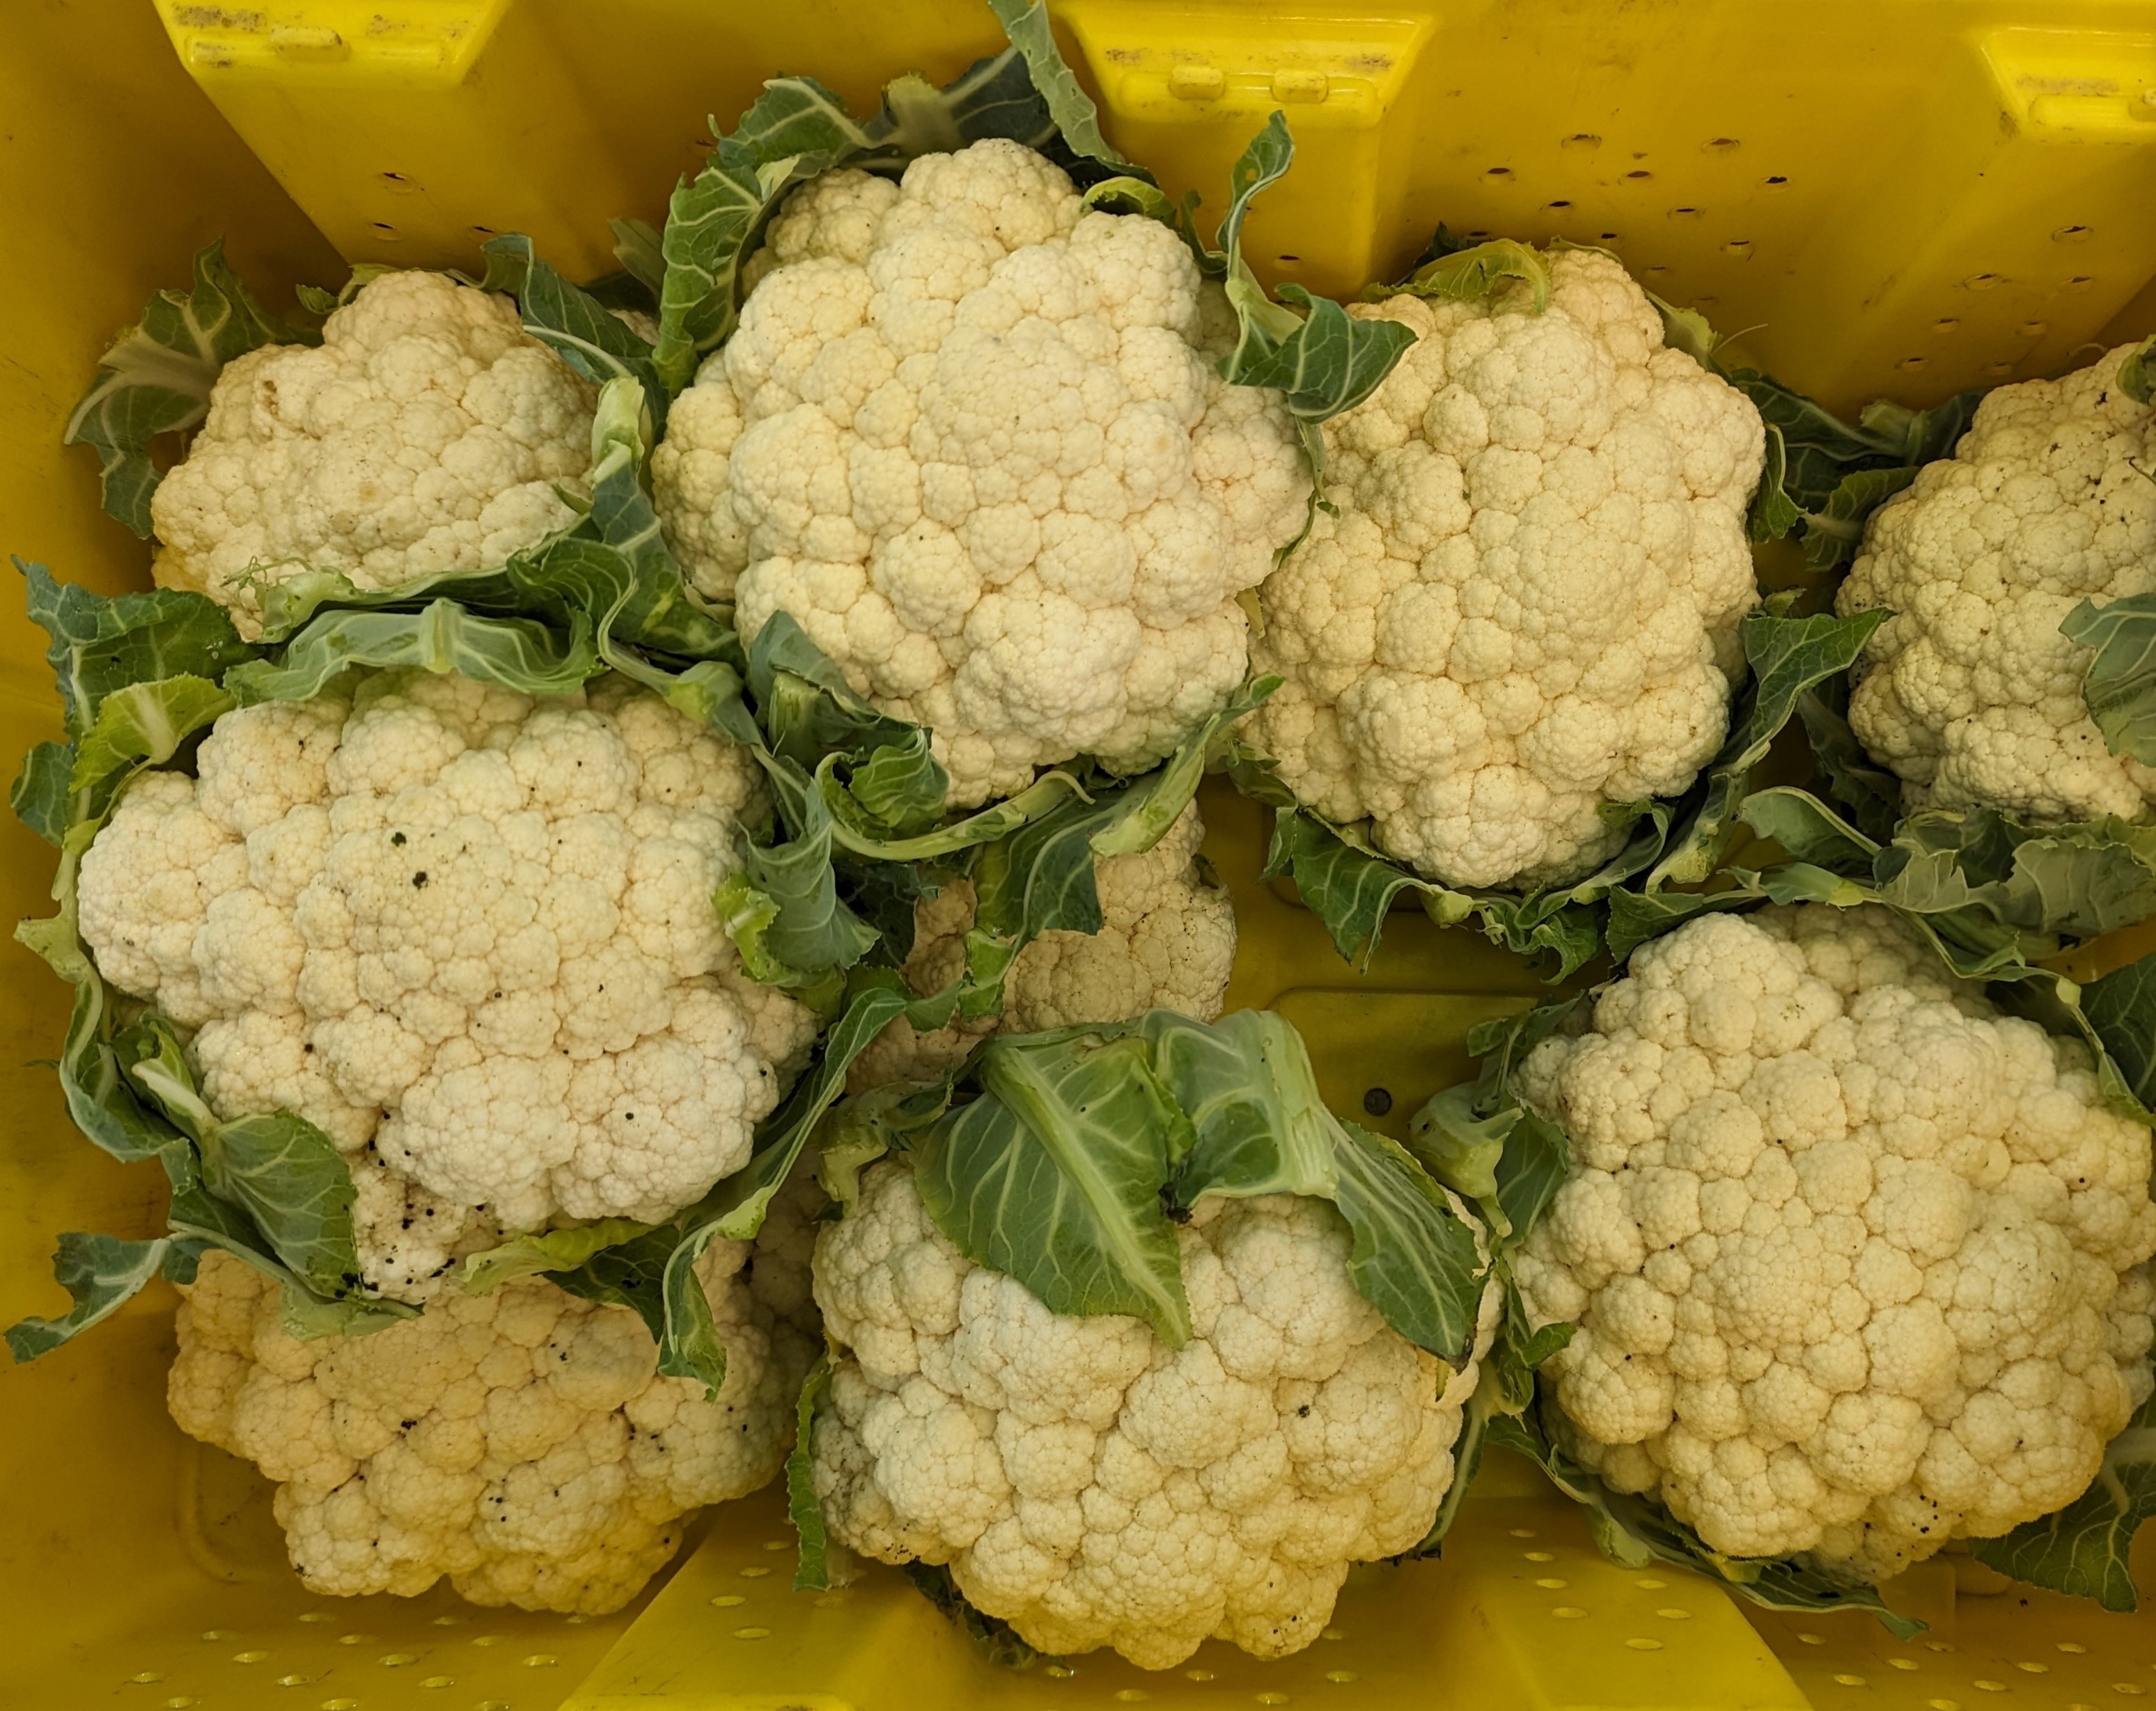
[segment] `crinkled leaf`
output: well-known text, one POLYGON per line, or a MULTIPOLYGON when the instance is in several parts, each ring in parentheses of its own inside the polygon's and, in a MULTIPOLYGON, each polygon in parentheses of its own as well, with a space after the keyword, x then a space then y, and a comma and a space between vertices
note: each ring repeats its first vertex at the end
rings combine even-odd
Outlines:
POLYGON ((2070 613, 2059 628, 2066 640, 2094 650, 2086 667, 2082 698, 2111 752, 2145 764, 2156 764, 2156 594, 2137 594, 2111 601, 2101 608, 2086 599, 2070 613))
POLYGON ((27 1318, 5 1330, 5 1338, 17 1363, 25 1363, 47 1353, 113 1313, 165 1270, 173 1244, 169 1237, 136 1240, 71 1231, 60 1236, 53 1263, 53 1276, 67 1291, 74 1305, 58 1318, 27 1318))
POLYGON ((832 1546, 815 1489, 813 1431, 817 1414, 829 1399, 831 1366, 828 1353, 819 1356, 805 1377, 795 1404, 796 1432, 783 1467, 789 1516, 797 1535, 797 1564, 793 1583, 794 1590, 826 1590, 832 1584, 829 1572, 832 1546))
POLYGON ((1045 0, 988 0, 1011 44, 1024 62, 1033 88, 1039 93, 1062 141, 1078 156, 1150 182, 1152 175, 1109 146, 1100 131, 1097 110, 1056 47, 1045 0))
POLYGON ((2122 364, 2118 376, 2121 389, 2137 402, 2147 404, 2152 400, 2152 376, 2156 376, 2156 339, 2153 339, 2138 348, 2122 364))
POLYGON ((1745 798, 1738 816, 1762 837, 1773 840, 1793 858, 1843 872, 1868 876, 1881 846, 1807 791, 1790 787, 1775 787, 1745 798))
POLYGON ((1335 1157, 1339 1180, 1335 1202, 1353 1233, 1348 1272, 1358 1289, 1399 1333, 1457 1369, 1465 1369, 1472 1354, 1483 1269, 1470 1227, 1450 1212, 1441 1191, 1399 1143, 1342 1121, 1335 1157))
POLYGON ((1055 123, 1016 49, 977 63, 939 91, 913 75, 887 86, 880 112, 866 121, 855 120, 837 95, 810 78, 773 79, 731 133, 718 131, 708 165, 675 188, 660 244, 660 333, 654 354, 658 373, 668 390, 677 394, 689 383, 701 358, 730 337, 747 294, 742 268, 785 193, 822 172, 844 166, 890 172, 923 153, 947 152, 987 137, 1008 137, 1039 148, 1055 136, 1055 123))
POLYGON ((1365 295, 1375 298, 1402 295, 1468 301, 1482 301, 1515 282, 1527 287, 1530 313, 1539 314, 1548 308, 1551 288, 1551 272, 1545 257, 1530 246, 1511 239, 1499 239, 1470 246, 1452 248, 1420 266, 1396 285, 1373 287, 1365 295))
POLYGON ((267 311, 225 261, 221 239, 198 250, 193 259, 193 287, 186 294, 162 289, 151 298, 136 326, 122 333, 100 360, 98 376, 69 418, 63 443, 90 445, 100 459, 104 509, 141 537, 152 533, 151 500, 162 478, 148 453, 157 437, 192 427, 206 415, 213 383, 227 363, 249 351, 270 344, 319 342, 319 336, 288 325, 267 311))
POLYGON ((519 1236, 497 1246, 465 1257, 459 1267, 459 1279, 467 1293, 489 1294, 506 1282, 531 1276, 577 1271, 602 1251, 619 1247, 648 1235, 655 1226, 626 1218, 608 1218, 580 1227, 519 1236))
POLYGON ((1856 828, 1878 843, 1888 840, 1901 820, 1902 784, 1892 772, 1877 765, 1859 743, 1847 722, 1849 685, 1845 675, 1829 679, 1799 697, 1798 714, 1806 731, 1815 762, 1831 795, 1856 828))
POLYGON ((1787 491, 1788 453, 1780 429, 1769 424, 1765 429, 1763 467, 1759 481, 1747 511, 1747 532, 1748 540, 1755 546, 1783 538, 1802 521, 1803 514, 1787 491))
POLYGON ((10 805, 17 818, 39 837, 57 847, 61 842, 68 825, 73 754, 69 744, 49 742, 34 745, 28 750, 10 792, 10 805))
POLYGON ((2143 1106, 2156 1109, 2156 956, 2152 954, 2080 987, 2082 1010, 2128 1089, 2143 1106))
POLYGON ((1335 1199, 1339 1185, 1334 1122, 1317 1091, 1314 1070, 1302 1041, 1285 1020, 1269 1011, 1236 1010, 1209 1026, 1162 1009, 1142 1017, 1139 1031, 1152 1044, 1153 1068, 1193 1125, 1194 1139, 1171 1189, 1178 1209, 1188 1210, 1209 1194, 1238 1198, 1281 1193, 1335 1199))
POLYGON ((665 264, 659 230, 644 220, 630 218, 614 218, 608 223, 615 241, 613 250, 624 273, 639 283, 649 297, 650 306, 655 308, 663 281, 665 264))
POLYGON ((585 624, 564 635, 532 619, 479 616, 454 600, 442 597, 415 613, 338 610, 323 614, 293 638, 279 660, 254 660, 228 672, 224 683, 243 705, 314 698, 353 668, 416 668, 439 674, 454 674, 538 696, 572 693, 605 668, 585 624))
POLYGON ((2094 1601, 2108 1611, 2133 1611, 2138 1602, 2130 1566, 2133 1540, 2141 1524, 2156 1513, 2156 1396, 2143 1403, 2123 1431, 2107 1446, 2101 1467, 2089 1487, 2072 1503, 2051 1515, 2024 1523, 2001 1537, 1973 1541, 1972 1554, 1986 1565, 2015 1580, 2094 1601))
POLYGON ((1180 1347, 1191 1334, 1174 1228, 1162 1208, 1160 1189, 1194 1140, 1190 1122, 1152 1067, 1150 1046, 1142 1038, 1083 1035, 1076 1039, 995 1038, 981 1051, 976 1070, 982 1094, 915 1141, 914 1167, 923 1203, 940 1230, 973 1261, 1014 1277, 1055 1312, 1072 1315, 1126 1313, 1147 1320, 1163 1340, 1180 1347))
POLYGON ((1858 470, 1844 476, 1818 510, 1802 512, 1803 546, 1809 566, 1815 571, 1830 571, 1856 557, 1870 515, 1880 506, 1912 484, 1919 472, 1915 465, 1858 470))
POLYGON ((79 739, 91 727, 105 695, 131 685, 183 674, 217 681, 232 666, 255 657, 259 650, 240 640, 224 608, 199 593, 166 588, 105 598, 75 584, 58 582, 42 564, 14 559, 24 578, 28 616, 49 634, 47 656, 60 691, 68 735, 79 739))

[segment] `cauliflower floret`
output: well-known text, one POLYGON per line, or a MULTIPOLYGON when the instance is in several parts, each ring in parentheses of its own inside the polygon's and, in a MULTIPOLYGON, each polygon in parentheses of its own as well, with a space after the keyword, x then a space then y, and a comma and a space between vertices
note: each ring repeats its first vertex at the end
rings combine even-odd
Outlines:
POLYGON ((746 981, 711 904, 763 788, 747 756, 622 679, 551 701, 424 671, 368 677, 352 699, 265 704, 225 714, 199 749, 197 778, 155 772, 131 788, 81 865, 81 930, 108 979, 194 1030, 188 1051, 211 1108, 223 1118, 288 1109, 315 1123, 352 1158, 362 1256, 369 1287, 404 1300, 424 1300, 450 1259, 504 1231, 542 1229, 559 1217, 665 1219, 747 1160, 753 1124, 773 1107, 814 1038, 814 1018, 800 1005, 746 981))
MULTIPOLYGON (((891 1023, 856 1061, 850 1073, 849 1091, 858 1093, 889 1082, 932 1079, 991 1032, 1028 1033, 1085 1024, 1121 1020, 1162 1007, 1207 1022, 1220 1015, 1237 939, 1229 897, 1199 866, 1204 825, 1194 801, 1151 850, 1094 862, 1103 924, 1097 934, 1054 930, 1022 949, 1007 975, 1003 1014, 922 1033, 902 1017, 891 1023)), ((914 945, 903 970, 909 986, 924 997, 942 989, 963 973, 966 935, 974 924, 976 897, 971 881, 958 879, 916 905, 914 945)))
POLYGON ((1861 550, 1836 599, 1840 613, 1891 609, 1857 665, 1849 720, 1868 751, 1902 778, 1907 807, 1984 805, 2036 824, 2148 814, 2156 781, 2132 758, 2112 754, 2087 713, 2081 686, 2092 651, 2059 634, 2059 624, 2085 599, 2098 604, 2156 590, 2156 492, 2143 473, 2156 447, 2156 419, 2118 386, 2119 367, 2138 347, 2127 346, 2066 377, 1999 388, 1985 396, 1953 456, 1925 465, 1912 485, 1872 513, 1861 550))
POLYGON ((784 610, 880 709, 928 727, 957 807, 1018 789, 1040 768, 1087 753, 1131 770, 1159 759, 1226 698, 1245 671, 1247 624, 1235 595, 1259 583, 1305 517, 1307 479, 1291 424, 1276 397, 1227 385, 1208 361, 1222 347, 1200 335, 1201 304, 1219 296, 1173 231, 1152 220, 1087 212, 1061 170, 1013 141, 993 140, 913 162, 898 186, 848 168, 795 191, 773 227, 737 331, 675 405, 652 471, 659 512, 694 588, 707 600, 732 603, 745 640, 784 610))
POLYGON ((1348 312, 1409 326, 1419 339, 1368 400, 1326 424, 1328 496, 1337 506, 1260 590, 1266 627, 1252 662, 1286 680, 1250 727, 1298 799, 1335 821, 1368 820, 1379 846, 1427 874, 1455 885, 1549 884, 1589 872, 1623 841, 1600 808, 1682 791, 1724 739, 1739 619, 1757 601, 1744 519, 1763 463, 1763 427, 1748 400, 1683 353, 1664 347, 1658 313, 1614 259, 1578 250, 1553 254, 1550 306, 1533 316, 1516 290, 1476 304, 1398 297, 1348 312))
MULTIPOLYGON (((835 1538, 883 1561, 947 1563, 965 1597, 1043 1650, 1069 1654, 1108 1644, 1142 1667, 1168 1668, 1214 1636, 1263 1657, 1288 1655, 1317 1639, 1351 1565, 1400 1554, 1424 1536, 1455 1473, 1453 1450, 1479 1367, 1457 1374, 1392 1330, 1348 1277, 1348 1227, 1327 1203, 1285 1196, 1201 1202, 1179 1236, 1196 1335, 1177 1350, 1136 1318, 1059 1317, 1013 1278, 970 1264, 928 1220, 909 1169, 886 1161, 863 1176, 861 1200, 843 1221, 822 1226, 813 1262, 817 1298, 843 1356, 813 1437, 815 1488, 835 1538)), ((1484 1302, 1482 1341, 1495 1327, 1495 1291, 1484 1302)))
POLYGON ((362 589, 387 588, 418 578, 486 569, 574 519, 555 485, 575 486, 588 471, 596 389, 525 330, 513 301, 429 270, 382 274, 327 318, 321 346, 270 345, 238 357, 217 378, 204 423, 151 501, 158 548, 151 570, 160 585, 200 591, 228 607, 243 635, 260 633, 259 588, 308 568, 338 571, 362 589))
POLYGON ((1573 1340, 1547 1364, 1559 1442, 1619 1489, 1653 1493, 1717 1551, 1739 1557, 1802 1555, 1835 1572, 1881 1580, 1958 1539, 1999 1536, 2080 1496, 2150 1385, 2150 1256, 2156 1246, 2148 1129, 2103 1107, 2085 1049, 1995 1010, 1976 984, 1948 979, 1926 944, 1884 910, 1810 907, 1700 917, 1643 948, 1596 1003, 1591 1031, 1539 1045, 1522 1070, 1528 1102, 1570 1133, 1575 1167, 1522 1253, 1517 1272, 1532 1322, 1575 1323, 1573 1340))
POLYGON ((278 1487, 275 1505, 293 1565, 311 1590, 336 1595, 422 1593, 444 1575, 474 1603, 597 1614, 619 1609, 675 1553, 685 1513, 757 1489, 776 1474, 793 1436, 794 1400, 818 1344, 808 1293, 806 1218, 789 1192, 757 1242, 716 1242, 696 1267, 728 1358, 724 1385, 711 1398, 696 1381, 656 1376, 655 1344, 633 1311, 577 1298, 543 1279, 515 1282, 485 1297, 445 1291, 420 1316, 363 1337, 296 1340, 282 1325, 277 1284, 221 1250, 206 1253, 177 1318, 178 1353, 167 1382, 172 1416, 191 1435, 255 1463, 278 1487))

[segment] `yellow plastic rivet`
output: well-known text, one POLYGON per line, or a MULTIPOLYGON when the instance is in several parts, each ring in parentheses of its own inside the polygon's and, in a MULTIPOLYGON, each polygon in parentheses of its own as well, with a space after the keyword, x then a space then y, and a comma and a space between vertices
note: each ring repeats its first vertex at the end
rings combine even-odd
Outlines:
POLYGON ((1147 1700, 1150 1696, 1144 1690, 1134 1688, 1127 1688, 1115 1692, 1112 1697, 1118 1702, 1129 1703, 1137 1703, 1147 1700))
POLYGON ((525 1667, 536 1668, 550 1667, 557 1665, 559 1660, 554 1654, 536 1653, 525 1657, 521 1661, 525 1667))
POLYGON ((1636 1651, 1647 1652, 1664 1649, 1664 1643, 1659 1640, 1642 1636, 1629 1637, 1624 1642, 1627 1647, 1636 1651))
POLYGON ((1635 1586, 1643 1590, 1664 1590, 1668 1583, 1661 1579, 1649 1576, 1636 1579, 1634 1582, 1635 1586))
POLYGON ((2031 1660, 2016 1662, 2016 1667, 2023 1672, 2031 1673, 2048 1672, 2049 1666, 2044 1662, 2031 1660))
POLYGON ((148 1684, 156 1683, 164 1678, 162 1672, 155 1671, 143 1671, 126 1678, 131 1683, 140 1684, 148 1684))
POLYGON ((1691 1612, 1684 1608, 1671 1606, 1658 1608, 1654 1614, 1665 1620, 1681 1621, 1691 1619, 1691 1612))
POLYGON ((1329 79, 1325 72, 1283 68, 1276 71, 1271 80, 1271 92, 1275 100, 1286 103, 1322 103, 1329 95, 1329 79))
POLYGON ((1168 89, 1172 96, 1188 100, 1210 100, 1219 98, 1224 90, 1224 75, 1218 69, 1211 66, 1186 64, 1175 66, 1168 74, 1168 89))
POLYGON ((1866 1678, 1861 1675, 1851 1673, 1836 1673, 1831 1678, 1840 1685, 1852 1687, 1860 1687, 1866 1684, 1866 1678))
POLYGON ((772 1629, 759 1626, 745 1626, 733 1631, 734 1636, 739 1639, 754 1641, 771 1636, 772 1629))
POLYGON ((753 1579, 768 1576, 773 1572, 767 1565, 752 1565, 743 1568, 738 1571, 739 1577, 753 1579))
POLYGON ((1338 1684, 1352 1683, 1360 1678, 1357 1672, 1347 1670, 1339 1670, 1326 1672, 1325 1680, 1338 1684))
POLYGON ((1193 1668, 1184 1672, 1186 1678, 1194 1682, 1204 1683, 1215 1679, 1214 1672, 1203 1668, 1193 1668))
POLYGON ((405 1666, 418 1661, 418 1655, 408 1652, 393 1652, 381 1657, 377 1662, 383 1667, 398 1667, 405 1666))
POLYGON ((747 1601, 746 1595, 737 1594, 724 1594, 714 1596, 709 1601, 711 1606, 721 1608, 728 1608, 742 1605, 747 1601))
POLYGON ((284 59, 300 63, 339 63, 349 58, 352 50, 336 29, 286 26, 271 30, 269 39, 273 50, 284 59))
POLYGON ((270 1654, 265 1651, 250 1650, 234 1654, 232 1661, 236 1663, 249 1665, 264 1661, 270 1654))
POLYGON ((1552 1608, 1549 1613, 1553 1617, 1563 1620, 1581 1619, 1586 1616, 1587 1612, 1584 1608, 1569 1606, 1558 1606, 1552 1608))
POLYGON ((418 1684, 421 1688, 429 1689, 442 1689, 455 1685, 455 1677, 437 1674, 421 1679, 418 1684))
POLYGON ((1568 1585, 1568 1581, 1561 1578, 1549 1577, 1537 1578, 1533 1583, 1537 1587, 1547 1590, 1562 1590, 1568 1585))
POLYGON ((1536 1562, 1551 1562, 1556 1559, 1555 1554, 1548 1551, 1542 1550, 1530 1550, 1522 1554, 1526 1560, 1536 1562))

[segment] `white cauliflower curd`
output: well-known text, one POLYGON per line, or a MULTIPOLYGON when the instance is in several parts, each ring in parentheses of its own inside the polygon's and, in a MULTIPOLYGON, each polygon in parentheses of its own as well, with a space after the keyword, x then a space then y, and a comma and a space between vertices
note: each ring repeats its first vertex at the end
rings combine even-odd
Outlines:
POLYGON ((657 1376, 654 1339, 631 1309, 588 1302, 540 1279, 514 1282, 486 1296, 444 1291, 418 1317, 366 1336, 297 1340, 281 1324, 277 1284, 223 1251, 208 1252, 177 1317, 178 1354, 167 1383, 172 1416, 191 1435, 255 1463, 278 1487, 274 1506, 295 1568, 315 1592, 416 1595, 446 1575, 461 1596, 479 1604, 601 1614, 625 1604, 678 1549, 685 1513, 759 1488, 775 1475, 793 1437, 795 1397, 816 1347, 807 1266, 812 1228, 793 1197, 781 1197, 756 1243, 715 1241, 696 1267, 728 1356, 725 1382, 713 1396, 698 1381, 657 1376))
MULTIPOLYGON (((1392 1330, 1348 1278, 1348 1226, 1326 1202, 1289 1197, 1201 1200, 1178 1235, 1194 1336, 1177 1350, 1132 1317, 1059 1317, 1015 1280, 969 1263, 928 1220, 909 1169, 887 1161, 864 1175, 860 1201, 841 1222, 822 1225, 814 1254, 815 1296, 841 1357, 812 1439, 815 1488, 834 1536, 853 1550, 885 1561, 947 1564, 964 1596, 1044 1651, 1068 1654, 1107 1644, 1145 1668, 1170 1667, 1214 1636, 1265 1657, 1289 1654, 1317 1639, 1351 1564, 1396 1555, 1422 1540, 1455 1474, 1453 1451, 1479 1367, 1454 1371, 1392 1330)), ((1485 1297, 1482 1343, 1494 1328, 1495 1291, 1485 1297)))
MULTIPOLYGON (((995 1030, 1019 1034, 1132 1018, 1157 1007, 1209 1022, 1220 1015, 1236 943, 1235 922, 1228 893, 1205 876, 1197 861, 1205 829, 1194 801, 1150 851, 1094 861, 1103 925, 1096 933, 1048 931, 1021 949, 1006 975, 1003 1014, 922 1033, 902 1016, 891 1023, 854 1063, 848 1084, 855 1093, 890 1082, 929 1079, 963 1057, 979 1039, 995 1030)), ((964 973, 965 937, 975 922, 976 892, 970 881, 947 881, 935 896, 915 905, 915 943, 903 969, 909 987, 923 997, 942 990, 964 973)))
POLYGON ((2156 416, 2120 388, 2119 368, 2136 347, 2124 346, 2066 378, 2001 387, 1984 397, 1953 456, 1924 466, 1912 485, 1871 514, 1862 548, 1836 599, 1842 614, 1884 607, 1894 613, 1873 636, 1856 669, 1849 722, 1867 750, 1902 779, 1907 808, 1985 806, 2032 823, 2056 823, 2112 815, 2144 820, 2156 795, 2156 773, 2108 750, 2083 701, 2082 681, 2092 650, 2062 636, 2059 624, 2076 605, 2156 591, 2156 490, 2147 475, 2156 445, 2156 416))
POLYGON ((1527 1102, 1569 1133, 1573 1172, 1527 1241, 1516 1271, 1532 1321, 1575 1323, 1575 1338, 1543 1368, 1546 1410, 1558 1444, 1619 1490, 1654 1495, 1716 1551, 1746 1559, 1799 1555, 1841 1575, 1878 1580, 1960 1539, 1996 1536, 2076 1498, 2150 1387, 2152 1207, 2148 1130, 2102 1107, 2086 1051, 1999 1011, 1885 911, 1815 907, 1698 918, 1641 950, 1594 1005, 1592 1032, 1539 1045, 1520 1072, 1527 1102))
POLYGON ((774 224, 737 331, 675 405, 652 468, 660 514, 693 586, 710 600, 732 600, 745 639, 784 610, 884 712, 929 727, 957 807, 1020 789, 1040 767, 1093 753, 1126 770, 1151 764, 1225 701, 1245 668, 1246 619, 1235 596, 1257 584, 1305 518, 1308 479, 1291 422, 1276 394, 1226 384, 1211 366, 1232 337, 1232 316, 1176 234, 1153 219, 1088 212, 1060 168, 1014 142, 996 140, 913 161, 899 184, 848 168, 795 191, 774 224))
POLYGON ((220 374, 186 456, 159 484, 151 504, 158 547, 151 570, 161 585, 202 592, 228 607, 243 635, 260 632, 259 588, 311 568, 339 572, 362 589, 384 589, 423 577, 490 568, 574 519, 554 484, 574 483, 588 471, 597 390, 524 330, 514 301, 429 270, 379 275, 328 317, 320 347, 271 344, 236 357, 220 374))
POLYGON ((1601 808, 1681 793, 1724 740, 1739 619, 1756 602, 1745 512, 1763 469, 1763 426, 1749 401, 1683 352, 1666 347, 1658 312, 1616 261, 1598 252, 1561 251, 1550 256, 1551 301, 1537 316, 1520 285, 1476 303, 1398 296, 1348 312, 1409 326, 1418 339, 1369 399, 1324 424, 1328 496, 1337 506, 1260 591, 1265 629, 1253 663, 1286 680, 1247 727, 1302 804, 1338 824, 1367 820, 1381 849, 1447 884, 1482 886, 1553 883, 1588 873, 1623 842, 1601 808))
POLYGON ((742 975, 712 906, 713 891, 738 864, 743 820, 759 807, 761 783, 748 756, 619 678, 547 701, 449 675, 392 671, 365 677, 350 697, 267 704, 226 713, 199 748, 197 776, 152 771, 134 783, 80 866, 80 931, 105 978, 192 1031, 187 1055, 218 1118, 289 1110, 319 1126, 351 1159, 359 1195, 354 1215, 367 1286, 379 1294, 424 1300, 455 1256, 504 1231, 539 1230, 560 1219, 666 1218, 747 1160, 753 1123, 773 1107, 814 1035, 808 1011, 742 975))

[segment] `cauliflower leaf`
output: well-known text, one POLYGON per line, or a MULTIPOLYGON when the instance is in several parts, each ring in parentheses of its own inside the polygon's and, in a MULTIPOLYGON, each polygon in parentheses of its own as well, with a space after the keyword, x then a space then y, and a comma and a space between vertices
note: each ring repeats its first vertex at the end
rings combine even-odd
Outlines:
POLYGON ((193 286, 187 295, 163 289, 152 296, 136 326, 124 331, 100 358, 98 376, 69 418, 62 441, 90 446, 100 458, 104 509, 145 540, 152 533, 150 501, 162 477, 147 450, 157 437, 192 427, 207 414, 212 388, 224 366, 237 357, 269 344, 319 342, 319 334, 290 325, 267 311, 227 262, 220 239, 198 250, 193 259, 193 286))
POLYGON ((2142 1523, 2156 1515, 2156 1395, 2135 1413, 2128 1426, 2107 1446, 2102 1468, 2085 1494, 2056 1513, 2022 1524, 2002 1537, 1976 1541, 1972 1553, 1979 1562, 2011 1578, 2096 1601, 2107 1611, 2132 1611, 2138 1606, 2131 1568, 2131 1544, 2142 1523))
POLYGON ((2156 595, 2133 594, 2107 602, 2102 609, 2086 598, 2069 613, 2058 628, 2071 642, 2092 649, 2083 680, 2083 700, 2109 751, 2147 765, 2156 762, 2156 595))

